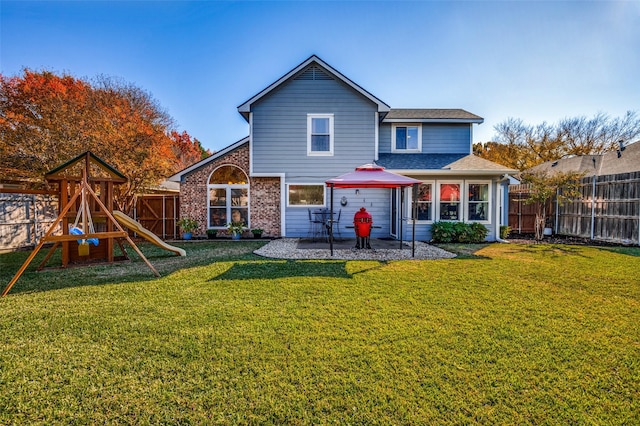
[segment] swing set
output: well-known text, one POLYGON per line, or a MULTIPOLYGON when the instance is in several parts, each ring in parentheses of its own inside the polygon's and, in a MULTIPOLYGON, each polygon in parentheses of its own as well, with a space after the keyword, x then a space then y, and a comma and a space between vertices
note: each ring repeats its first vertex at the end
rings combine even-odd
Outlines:
POLYGON ((129 244, 157 277, 160 275, 113 216, 114 186, 127 182, 126 177, 90 152, 86 152, 44 175, 49 183, 58 185, 58 196, 60 213, 48 229, 35 248, 1 294, 2 298, 7 294, 45 244, 49 243, 53 244, 38 267, 42 271, 58 247, 62 247, 62 266, 101 263, 112 263, 116 261, 129 259, 122 243, 123 239, 129 244), (114 257, 115 244, 119 246, 122 256, 114 257))

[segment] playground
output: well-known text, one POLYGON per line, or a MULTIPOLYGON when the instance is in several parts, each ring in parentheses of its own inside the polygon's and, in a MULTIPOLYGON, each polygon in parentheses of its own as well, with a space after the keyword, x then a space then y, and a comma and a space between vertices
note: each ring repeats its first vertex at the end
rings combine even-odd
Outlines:
POLYGON ((60 267, 65 268, 71 266, 86 266, 99 263, 109 264, 130 259, 125 246, 125 242, 140 257, 155 276, 161 276, 136 245, 125 228, 161 248, 181 256, 187 255, 184 249, 169 245, 127 215, 114 209, 114 187, 128 181, 124 175, 101 159, 90 152, 86 152, 46 173, 45 178, 51 186, 57 187, 59 214, 31 253, 4 289, 1 295, 6 296, 40 251, 46 246, 50 245, 45 256, 40 262, 37 269, 42 270, 47 266, 57 249, 61 249, 60 267), (115 254, 115 248, 119 249, 119 254, 115 254))

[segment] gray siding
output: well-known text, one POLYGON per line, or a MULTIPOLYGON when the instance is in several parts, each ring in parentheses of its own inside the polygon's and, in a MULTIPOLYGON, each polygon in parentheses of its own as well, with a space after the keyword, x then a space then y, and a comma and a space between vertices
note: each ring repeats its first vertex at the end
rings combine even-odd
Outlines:
MULTIPOLYGON (((373 229, 372 238, 387 238, 390 234, 390 189, 359 189, 357 195, 355 189, 334 189, 334 211, 341 211, 339 227, 342 238, 355 238, 354 229, 347 229, 346 226, 353 226, 353 216, 361 207, 365 207, 372 216, 374 225, 382 227, 373 229), (340 204, 340 200, 344 195, 349 203, 344 208, 340 204)), ((286 211, 287 237, 307 237, 309 229, 308 209, 303 207, 288 207, 286 211)), ((330 200, 330 191, 327 187, 326 198, 326 207, 329 208, 330 200)), ((312 207, 312 211, 317 209, 312 207)))
MULTIPOLYGON (((427 153, 450 154, 470 154, 472 150, 471 145, 471 124, 434 124, 422 123, 422 152, 427 153)), ((392 123, 382 123, 379 129, 379 151, 382 153, 391 153, 391 135, 392 123)))
MULTIPOLYGON (((462 182, 463 186, 470 182, 484 182, 489 181, 491 186, 490 209, 488 219, 490 223, 482 223, 489 231, 487 237, 487 241, 494 241, 496 226, 496 208, 499 207, 497 203, 500 196, 499 189, 502 184, 494 180, 490 180, 485 177, 473 178, 475 177, 451 176, 453 177, 439 178, 435 178, 435 186, 441 183, 454 182, 462 182)), ((427 241, 431 241, 431 224, 420 223, 416 223, 416 240, 427 241)), ((412 236, 412 224, 411 220, 407 220, 403 225, 403 231, 404 239, 410 240, 412 236)), ((409 198, 408 193, 405 193, 405 198, 404 215, 408 217, 408 211, 411 207, 408 202, 409 198)), ((468 205, 466 197, 463 202, 463 216, 466 221, 468 205)), ((417 179, 428 181, 434 181, 434 177, 427 177, 413 176, 417 179)), ((509 204, 504 204, 504 198, 503 199, 502 212, 503 218, 509 204)), ((436 209, 434 203, 434 215, 436 209)), ((437 216, 433 220, 438 221, 437 216)))
POLYGON ((372 162, 374 158, 376 105, 337 80, 310 80, 292 79, 259 101, 252 107, 253 119, 252 139, 253 159, 253 172, 258 173, 286 173, 288 182, 300 182, 321 181, 351 171, 357 166, 372 162), (307 117, 308 113, 334 113, 334 156, 307 156, 307 117))

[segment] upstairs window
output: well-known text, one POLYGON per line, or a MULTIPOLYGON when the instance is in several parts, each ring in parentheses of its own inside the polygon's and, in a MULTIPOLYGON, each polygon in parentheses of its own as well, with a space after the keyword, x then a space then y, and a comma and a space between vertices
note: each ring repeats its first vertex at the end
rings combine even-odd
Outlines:
POLYGON ((392 129, 392 152, 421 152, 422 144, 422 129, 420 125, 395 125, 392 129))
POLYGON ((308 114, 307 131, 307 155, 333 155, 334 141, 334 125, 333 123, 334 119, 333 114, 308 114))

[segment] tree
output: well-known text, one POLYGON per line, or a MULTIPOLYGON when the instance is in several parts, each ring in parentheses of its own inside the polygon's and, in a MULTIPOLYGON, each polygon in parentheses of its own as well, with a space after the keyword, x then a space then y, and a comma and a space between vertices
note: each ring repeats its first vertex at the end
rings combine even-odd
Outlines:
POLYGON ((129 180, 127 184, 119 187, 116 197, 117 207, 128 212, 136 195, 184 167, 185 163, 197 161, 202 157, 202 146, 184 131, 180 134, 173 129, 173 120, 149 93, 123 81, 101 76, 91 83, 66 75, 59 76, 53 73, 24 70, 22 77, 0 77, 0 178, 30 179, 35 185, 42 185, 44 173, 85 151, 90 150, 122 172, 129 180))
POLYGON ((550 201, 555 197, 560 204, 569 199, 576 198, 581 195, 580 188, 580 180, 583 176, 583 173, 573 172, 565 172, 555 173, 550 175, 545 172, 526 172, 521 174, 521 181, 526 184, 530 184, 530 192, 529 196, 525 202, 527 204, 535 204, 536 208, 535 231, 535 236, 536 240, 542 240, 547 217, 547 213, 550 201))
POLYGON ((632 141, 640 136, 640 119, 635 112, 629 111, 621 118, 611 118, 602 112, 589 119, 585 117, 566 118, 555 124, 542 123, 534 126, 525 124, 521 119, 509 118, 494 127, 497 134, 494 142, 489 142, 483 145, 474 144, 474 153, 482 157, 519 170, 525 170, 538 164, 576 155, 600 154, 604 152, 614 150, 619 147, 619 141, 632 141))
POLYGON ((179 133, 176 131, 171 131, 170 136, 172 140, 172 149, 177 161, 176 166, 178 170, 182 170, 194 163, 195 163, 211 155, 210 151, 203 148, 200 142, 196 138, 192 138, 186 131, 179 133))

